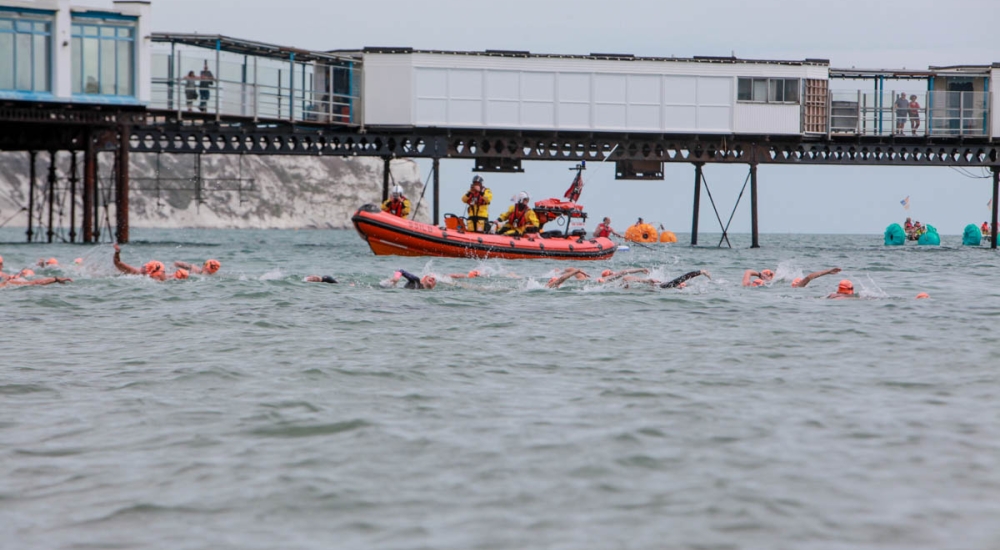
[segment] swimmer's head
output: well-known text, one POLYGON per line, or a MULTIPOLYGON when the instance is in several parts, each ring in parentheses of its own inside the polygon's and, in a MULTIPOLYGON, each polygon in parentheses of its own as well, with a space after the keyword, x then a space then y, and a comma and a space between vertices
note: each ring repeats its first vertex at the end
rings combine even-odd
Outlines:
POLYGON ((763 280, 759 279, 755 279, 751 282, 751 286, 755 287, 762 286, 766 283, 763 280))
POLYGON ((203 269, 207 274, 213 274, 217 272, 221 268, 221 264, 218 260, 210 259, 205 261, 203 269))
POLYGON ((182 268, 178 268, 175 272, 173 276, 175 279, 184 280, 182 279, 187 279, 189 276, 189 272, 186 270, 182 268))
POLYGON ((26 268, 20 271, 18 275, 22 277, 27 277, 34 276, 35 272, 30 269, 26 268))
POLYGON ((3 262, 3 258, 4 257, 0 256, 0 268, 2 268, 3 262))
POLYGON ((153 277, 161 275, 165 272, 165 267, 161 262, 157 261, 150 261, 143 265, 140 271, 141 274, 147 275, 153 277))
POLYGON ((793 287, 797 287, 802 280, 802 278, 796 278, 792 281, 791 286, 793 287))
POLYGON ((760 277, 765 281, 770 281, 774 276, 774 272, 768 269, 765 269, 760 272, 760 277))
POLYGON ((420 280, 422 287, 426 289, 433 289, 436 285, 436 277, 433 275, 424 275, 420 280))
POLYGON ((46 262, 46 265, 53 266, 58 266, 58 261, 56 258, 52 257, 53 258, 49 258, 46 262))
POLYGON ((480 276, 481 272, 477 270, 471 270, 468 274, 469 279, 470 278, 475 278, 480 276))
POLYGON ((838 294, 850 295, 854 294, 854 290, 853 283, 849 280, 845 279, 839 282, 837 293, 838 294))
POLYGON ((606 277, 610 276, 613 272, 609 269, 606 269, 602 271, 601 274, 602 277, 606 277))
POLYGON ((588 275, 582 272, 578 272, 574 274, 574 278, 578 280, 586 280, 588 277, 588 275))
POLYGON ((83 259, 81 258, 78 258, 74 259, 74 264, 76 264, 78 265, 83 263, 83 259))
POLYGON ((916 295, 916 299, 925 299, 929 298, 929 294, 928 294, 925 292, 921 292, 916 295))

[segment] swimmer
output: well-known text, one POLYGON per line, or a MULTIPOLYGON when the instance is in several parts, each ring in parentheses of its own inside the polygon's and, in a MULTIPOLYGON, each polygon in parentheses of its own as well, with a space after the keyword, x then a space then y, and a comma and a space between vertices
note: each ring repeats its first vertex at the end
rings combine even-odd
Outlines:
POLYGON ((859 296, 854 291, 853 283, 847 279, 840 281, 836 294, 835 292, 827 296, 828 299, 859 298, 859 296))
POLYGON ((482 276, 482 272, 478 270, 472 270, 467 273, 457 273, 449 274, 448 277, 453 279, 470 278, 476 278, 482 276))
MULTIPOLYGON (((167 280, 168 276, 165 270, 163 263, 158 261, 149 261, 140 268, 136 268, 121 261, 120 256, 120 248, 118 244, 114 244, 114 248, 115 252, 113 258, 114 265, 122 273, 134 275, 144 275, 156 280, 163 281, 167 280)), ((173 274, 169 276, 177 279, 186 279, 188 274, 185 269, 179 269, 173 274)))
POLYGON ((395 272, 391 280, 392 282, 392 286, 396 286, 401 278, 405 278, 407 281, 404 288, 408 289, 431 289, 435 288, 437 281, 435 276, 431 275, 426 275, 422 277, 419 277, 401 269, 395 272))
POLYGON ((37 266, 42 268, 49 267, 58 267, 59 263, 56 258, 53 257, 48 259, 38 259, 37 266))
POLYGON ((774 279, 774 272, 768 269, 765 269, 758 272, 749 269, 745 271, 742 281, 742 286, 746 287, 749 286, 760 286, 774 279))
POLYGON ((590 277, 588 274, 582 270, 577 268, 565 268, 561 275, 552 278, 545 284, 546 288, 558 288, 563 283, 571 278, 575 278, 579 280, 584 280, 590 277))
POLYGON ((221 267, 221 263, 217 260, 213 259, 209 259, 204 262, 203 267, 199 267, 186 262, 178 261, 173 262, 175 267, 185 269, 192 273, 210 275, 215 274, 221 267))
POLYGON ((626 284, 626 288, 628 288, 628 283, 636 283, 647 284, 664 288, 673 288, 682 289, 686 287, 686 282, 695 277, 703 275, 711 279, 710 273, 706 270, 699 270, 689 272, 670 281, 661 283, 660 281, 653 279, 641 279, 636 277, 628 276, 621 278, 626 284))
POLYGON ((793 280, 791 286, 798 288, 802 288, 807 286, 809 282, 819 277, 831 274, 835 274, 841 272, 841 268, 836 268, 826 269, 828 270, 814 272, 809 274, 802 278, 797 278, 793 280))
POLYGON ((615 272, 610 271, 612 270, 605 270, 601 273, 601 277, 597 279, 597 283, 602 283, 611 282, 636 273, 641 273, 648 274, 650 269, 644 268, 633 268, 615 272))
POLYGON ((56 277, 51 277, 34 280, 10 279, 0 283, 0 289, 9 286, 40 286, 53 284, 55 283, 64 284, 68 282, 72 282, 72 278, 56 277))
POLYGON ((337 284, 338 282, 334 277, 328 276, 309 275, 303 280, 306 282, 319 282, 333 284, 337 284))

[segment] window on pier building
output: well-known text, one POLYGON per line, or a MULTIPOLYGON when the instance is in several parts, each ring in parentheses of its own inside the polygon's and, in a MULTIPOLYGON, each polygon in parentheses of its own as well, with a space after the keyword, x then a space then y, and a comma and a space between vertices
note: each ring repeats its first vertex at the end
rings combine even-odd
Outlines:
POLYGON ((72 93, 117 96, 133 96, 135 92, 134 77, 135 18, 107 19, 94 19, 74 18, 72 29, 72 93))
POLYGON ((0 90, 10 90, 30 92, 51 92, 51 18, 27 13, 0 10, 0 90))
POLYGON ((737 101, 772 103, 782 103, 795 104, 799 103, 801 79, 757 78, 740 78, 738 80, 737 101))

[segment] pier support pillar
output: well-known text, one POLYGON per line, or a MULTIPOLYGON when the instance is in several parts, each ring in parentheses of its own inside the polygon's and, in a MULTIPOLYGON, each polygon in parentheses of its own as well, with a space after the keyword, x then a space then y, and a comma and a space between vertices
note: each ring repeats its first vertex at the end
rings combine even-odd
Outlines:
POLYGON ((993 166, 991 168, 993 175, 992 184, 993 182, 992 219, 991 218, 992 225, 991 246, 992 250, 997 248, 998 241, 997 237, 998 227, 998 200, 1000 200, 1000 177, 1000 166, 993 166))
POLYGON ((56 151, 50 151, 50 164, 48 172, 48 216, 47 239, 47 243, 52 243, 54 234, 53 221, 55 195, 56 173, 56 151))
POLYGON ((751 248, 759 248, 758 227, 757 191, 757 163, 751 163, 750 168, 751 209, 752 239, 751 248))
POLYGON ((433 183, 434 187, 433 204, 433 225, 437 226, 439 223, 439 210, 440 188, 439 171, 440 165, 439 163, 440 159, 436 157, 432 160, 433 172, 433 183))
POLYGON ((96 201, 97 196, 96 189, 97 160, 94 136, 88 134, 84 157, 84 167, 82 197, 82 206, 83 210, 82 219, 82 242, 87 243, 96 242, 94 230, 97 224, 96 219, 97 210, 96 201))
POLYGON ((390 169, 391 157, 384 157, 383 177, 383 181, 382 198, 383 204, 389 197, 389 191, 390 169))
POLYGON ((116 189, 116 241, 121 244, 128 243, 129 237, 129 127, 122 124, 119 128, 119 134, 115 183, 116 189))
POLYGON ((37 151, 30 151, 29 156, 30 160, 29 175, 28 216, 27 223, 27 242, 32 242, 33 238, 34 204, 36 172, 36 161, 37 151))
POLYGON ((703 167, 704 163, 694 163, 695 167, 695 179, 693 205, 691 239, 691 246, 696 246, 698 241, 698 232, 700 205, 700 193, 703 167))
POLYGON ((70 185, 70 190, 69 194, 70 200, 70 209, 69 238, 71 243, 75 243, 76 232, 75 223, 76 221, 75 216, 76 212, 75 205, 75 200, 78 178, 77 151, 71 151, 71 160, 69 181, 70 185))

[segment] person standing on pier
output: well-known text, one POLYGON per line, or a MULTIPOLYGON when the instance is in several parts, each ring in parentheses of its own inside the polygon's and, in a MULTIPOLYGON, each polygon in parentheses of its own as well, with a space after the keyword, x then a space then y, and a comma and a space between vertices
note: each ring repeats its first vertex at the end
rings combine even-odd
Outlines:
POLYGON ((215 81, 215 78, 208 65, 207 59, 200 74, 200 99, 199 110, 202 112, 206 112, 208 103, 211 93, 211 89, 215 81))
POLYGON ((905 92, 901 92, 895 102, 896 116, 896 133, 901 134, 905 133, 904 128, 910 107, 910 104, 906 97, 905 92))
POLYGON ((383 202, 381 207, 382 211, 387 212, 398 217, 405 218, 409 215, 411 207, 410 201, 403 195, 403 190, 401 186, 397 185, 393 187, 390 198, 383 202))
POLYGON ((197 83, 199 79, 192 69, 184 79, 184 83, 186 106, 188 112, 192 111, 194 101, 198 98, 197 83))
POLYGON ((485 232, 487 223, 489 222, 488 208, 492 200, 492 193, 490 189, 485 187, 483 178, 478 175, 474 176, 469 190, 462 197, 462 202, 468 204, 467 217, 467 230, 475 232, 485 232))
POLYGON ((920 106, 917 100, 917 95, 911 95, 909 105, 908 103, 909 111, 909 118, 910 118, 912 134, 915 136, 917 135, 917 130, 920 124, 920 120, 919 116, 920 106))

